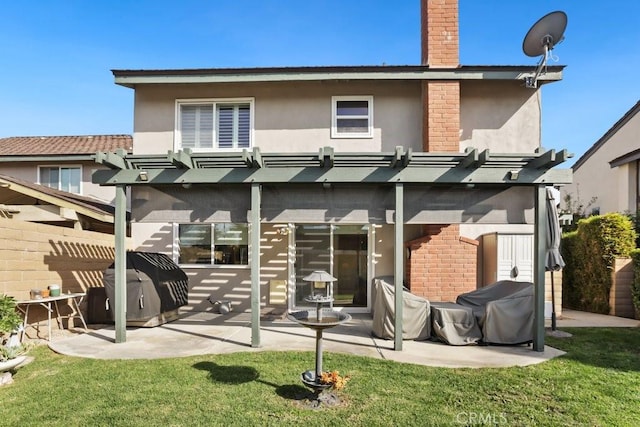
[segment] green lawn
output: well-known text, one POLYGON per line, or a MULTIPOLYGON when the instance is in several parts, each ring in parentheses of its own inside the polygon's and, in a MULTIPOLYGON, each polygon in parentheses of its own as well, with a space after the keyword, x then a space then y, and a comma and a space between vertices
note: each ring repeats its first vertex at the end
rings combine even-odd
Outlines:
POLYGON ((640 328, 567 329, 575 336, 567 339, 547 338, 547 343, 568 352, 565 356, 538 365, 520 368, 462 369, 434 368, 333 353, 325 353, 324 367, 353 377, 340 395, 344 405, 317 410, 309 409, 300 398, 308 393, 299 380, 301 371, 314 368, 313 352, 278 352, 242 353, 159 360, 105 361, 60 356, 41 346, 31 351, 36 360, 14 373, 14 384, 0 388, 0 425, 14 426, 43 425, 78 426, 188 426, 197 425, 252 426, 256 425, 361 426, 497 425, 538 426, 636 426, 640 417, 640 328))

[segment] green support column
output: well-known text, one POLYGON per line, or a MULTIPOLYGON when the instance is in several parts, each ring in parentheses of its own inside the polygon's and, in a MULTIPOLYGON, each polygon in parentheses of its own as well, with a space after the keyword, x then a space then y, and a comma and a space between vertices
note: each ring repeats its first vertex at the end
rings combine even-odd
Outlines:
POLYGON ((260 287, 260 239, 261 229, 260 222, 261 188, 260 184, 253 183, 251 186, 251 311, 252 333, 252 347, 260 347, 260 287))
POLYGON ((116 186, 114 226, 115 242, 115 293, 114 310, 115 332, 115 343, 121 343, 126 342, 126 190, 127 186, 120 185, 116 186))
POLYGON ((402 351, 403 343, 402 337, 403 325, 403 306, 404 252, 404 239, 403 235, 404 219, 404 214, 403 209, 404 199, 403 184, 397 183, 395 186, 395 223, 394 268, 395 294, 395 314, 394 337, 394 350, 398 351, 402 351))
POLYGON ((544 352, 545 325, 544 312, 545 290, 545 276, 546 240, 546 217, 547 213, 546 198, 546 187, 538 184, 535 188, 535 212, 534 253, 534 317, 533 348, 535 351, 544 352))

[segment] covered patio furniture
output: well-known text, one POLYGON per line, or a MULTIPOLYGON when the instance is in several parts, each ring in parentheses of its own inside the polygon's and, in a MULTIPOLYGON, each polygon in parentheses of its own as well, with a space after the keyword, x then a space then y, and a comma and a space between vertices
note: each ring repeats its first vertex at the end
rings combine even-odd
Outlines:
POLYGON ((435 302, 431 304, 432 330, 435 337, 444 342, 451 345, 463 345, 476 344, 482 339, 482 335, 473 312, 472 308, 454 303, 450 302, 435 302))
MULTIPOLYGON (((373 322, 372 327, 374 335, 380 338, 387 339, 394 339, 395 323, 395 290, 393 277, 386 276, 374 279, 374 289, 373 322)), ((431 334, 430 305, 429 301, 425 299, 412 294, 405 290, 403 293, 403 309, 402 322, 403 326, 402 337, 403 340, 425 340, 430 338, 431 334)))
POLYGON ((534 284, 530 282, 522 282, 503 280, 471 292, 459 295, 456 300, 457 304, 471 308, 482 332, 483 342, 497 344, 520 344, 533 341, 534 307, 534 284))

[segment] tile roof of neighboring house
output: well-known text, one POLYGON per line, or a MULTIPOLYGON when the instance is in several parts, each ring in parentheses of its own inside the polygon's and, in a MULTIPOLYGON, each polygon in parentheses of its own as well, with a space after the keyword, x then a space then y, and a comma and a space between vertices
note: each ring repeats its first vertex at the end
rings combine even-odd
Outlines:
POLYGON ((608 131, 589 148, 574 164, 572 168, 574 172, 581 167, 590 157, 630 120, 640 111, 640 100, 635 105, 628 110, 608 131))
POLYGON ((132 151, 132 137, 129 135, 85 135, 83 136, 44 136, 14 137, 0 138, 0 156, 24 156, 94 154, 99 151, 102 152, 113 152, 120 148, 130 152, 132 151))

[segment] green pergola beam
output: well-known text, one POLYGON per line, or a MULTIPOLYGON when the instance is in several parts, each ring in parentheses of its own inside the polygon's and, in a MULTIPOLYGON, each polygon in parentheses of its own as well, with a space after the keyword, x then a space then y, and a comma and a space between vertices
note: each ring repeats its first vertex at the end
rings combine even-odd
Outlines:
POLYGON ((545 283, 546 236, 547 207, 546 202, 546 186, 542 185, 535 186, 535 219, 534 242, 534 311, 533 350, 540 352, 544 352, 544 347, 545 327, 544 323, 545 283))
POLYGON ((260 239, 261 227, 260 223, 261 217, 260 213, 261 205, 261 186, 255 183, 251 185, 251 213, 250 217, 251 225, 251 320, 252 334, 251 343, 252 347, 261 347, 260 332, 260 314, 261 310, 260 303, 260 239))
POLYGON ((114 302, 115 342, 120 343, 126 342, 126 242, 126 186, 116 185, 114 226, 115 244, 115 263, 114 267, 115 277, 114 302))
POLYGON ((423 184, 495 184, 504 185, 567 184, 571 183, 571 169, 557 169, 543 170, 530 168, 516 169, 519 173, 517 180, 512 180, 510 172, 515 170, 509 167, 460 168, 443 166, 394 168, 373 166, 367 167, 341 167, 334 164, 333 168, 307 167, 236 168, 230 167, 187 169, 145 168, 149 180, 142 183, 139 179, 139 170, 98 170, 93 175, 93 182, 104 185, 116 185, 125 184, 129 185, 144 184, 158 185, 167 184, 219 184, 282 183, 391 183, 399 182, 423 184))
POLYGON ((395 237, 394 246, 394 272, 395 298, 394 302, 395 306, 394 335, 394 350, 398 351, 402 351, 403 345, 403 292, 404 270, 404 190, 402 182, 395 185, 395 212, 394 225, 395 237))

